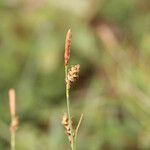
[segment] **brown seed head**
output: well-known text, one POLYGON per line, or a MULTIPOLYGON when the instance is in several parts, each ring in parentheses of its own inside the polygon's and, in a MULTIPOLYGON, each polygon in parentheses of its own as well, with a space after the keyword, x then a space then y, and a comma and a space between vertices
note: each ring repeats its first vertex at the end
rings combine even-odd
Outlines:
POLYGON ((67 66, 69 61, 70 55, 71 39, 72 37, 71 29, 69 29, 66 35, 65 47, 64 60, 65 66, 67 66))
POLYGON ((71 68, 68 72, 66 81, 69 85, 70 87, 71 83, 76 82, 74 81, 78 78, 80 69, 80 65, 78 64, 76 65, 71 67, 71 68))
POLYGON ((69 118, 67 113, 66 112, 63 116, 62 121, 63 122, 61 122, 64 127, 66 130, 66 132, 68 136, 69 141, 71 145, 73 144, 73 140, 71 134, 71 129, 69 123, 69 118))

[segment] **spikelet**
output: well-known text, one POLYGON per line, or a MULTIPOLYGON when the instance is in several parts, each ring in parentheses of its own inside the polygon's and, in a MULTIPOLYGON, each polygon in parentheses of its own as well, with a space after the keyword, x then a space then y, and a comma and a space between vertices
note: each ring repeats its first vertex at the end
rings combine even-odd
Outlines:
POLYGON ((63 115, 62 122, 61 122, 64 127, 65 127, 67 135, 68 135, 68 138, 71 145, 73 144, 73 140, 71 134, 71 129, 69 123, 69 118, 67 113, 66 113, 63 115))
POLYGON ((10 89, 8 93, 9 97, 10 111, 11 117, 13 118, 16 114, 16 97, 15 90, 14 89, 10 89))
POLYGON ((14 89, 10 89, 8 93, 9 95, 9 99, 10 109, 11 119, 11 123, 10 128, 11 132, 15 132, 17 130, 18 126, 19 123, 18 118, 16 115, 16 97, 15 90, 14 89))
POLYGON ((66 81, 69 86, 72 84, 70 83, 76 82, 74 81, 78 78, 80 69, 80 65, 78 64, 76 65, 71 67, 69 71, 68 72, 66 81))
POLYGON ((64 60, 65 66, 67 66, 69 61, 70 55, 71 39, 72 37, 71 29, 69 29, 66 35, 65 48, 64 56, 64 60))

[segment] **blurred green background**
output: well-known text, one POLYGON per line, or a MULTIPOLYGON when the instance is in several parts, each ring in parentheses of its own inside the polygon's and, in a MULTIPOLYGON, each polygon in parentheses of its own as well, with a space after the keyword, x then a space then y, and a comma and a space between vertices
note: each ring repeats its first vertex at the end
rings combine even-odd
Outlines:
POLYGON ((68 29, 71 28, 73 34, 71 52, 71 64, 81 64, 80 78, 71 89, 71 109, 75 125, 81 113, 84 112, 84 118, 79 131, 78 144, 78 150, 146 150, 150 149, 150 0, 1 0, 0 3, 0 150, 10 150, 9 142, 10 138, 9 128, 10 122, 8 95, 8 90, 12 87, 16 89, 17 97, 17 113, 19 117, 20 123, 17 133, 16 150, 66 150, 70 148, 66 134, 61 124, 62 115, 66 110, 65 90, 64 79, 64 64, 63 59, 65 35, 68 29))

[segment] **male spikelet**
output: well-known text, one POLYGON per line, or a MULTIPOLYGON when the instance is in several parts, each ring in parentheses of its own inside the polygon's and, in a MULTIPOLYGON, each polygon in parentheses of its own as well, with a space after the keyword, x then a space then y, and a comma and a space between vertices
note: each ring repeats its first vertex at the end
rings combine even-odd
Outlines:
POLYGON ((69 71, 68 72, 66 82, 67 82, 70 87, 71 85, 71 83, 75 82, 75 81, 78 77, 80 69, 80 65, 78 64, 76 65, 71 67, 69 71))
POLYGON ((71 29, 69 29, 66 35, 65 46, 64 60, 65 66, 67 66, 69 61, 70 55, 71 39, 72 37, 71 29))
POLYGON ((71 145, 73 144, 73 140, 71 136, 71 129, 69 123, 69 118, 67 113, 66 112, 63 116, 62 121, 62 123, 66 130, 66 132, 68 136, 69 141, 71 145))
POLYGON ((9 93, 9 99, 10 107, 11 121, 11 125, 10 126, 11 132, 16 132, 16 131, 18 127, 18 117, 16 115, 16 97, 15 90, 14 89, 10 89, 8 95, 9 93))
POLYGON ((11 150, 15 150, 15 141, 16 131, 18 127, 18 117, 16 115, 16 97, 15 90, 14 89, 10 89, 8 93, 9 97, 10 110, 11 120, 10 130, 11 134, 11 144, 10 142, 11 146, 11 150))

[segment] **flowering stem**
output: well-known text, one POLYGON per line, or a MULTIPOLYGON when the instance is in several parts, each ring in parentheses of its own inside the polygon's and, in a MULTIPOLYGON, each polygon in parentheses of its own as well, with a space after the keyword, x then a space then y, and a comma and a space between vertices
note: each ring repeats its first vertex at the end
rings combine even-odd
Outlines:
MULTIPOLYGON (((70 92, 69 87, 70 89, 69 85, 70 86, 66 81, 66 97, 67 105, 67 109, 69 120, 69 124, 71 131, 71 141, 72 139, 71 148, 73 150, 75 150, 74 146, 74 142, 73 131, 71 119, 70 105, 69 94, 70 92)), ((67 78, 68 66, 69 65, 65 65, 65 80, 67 78)))

